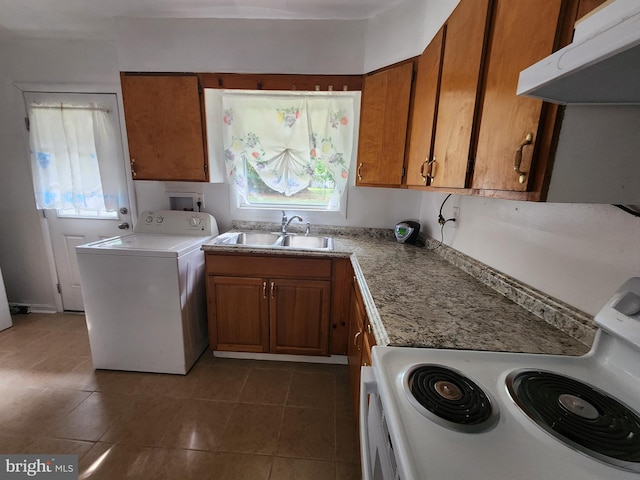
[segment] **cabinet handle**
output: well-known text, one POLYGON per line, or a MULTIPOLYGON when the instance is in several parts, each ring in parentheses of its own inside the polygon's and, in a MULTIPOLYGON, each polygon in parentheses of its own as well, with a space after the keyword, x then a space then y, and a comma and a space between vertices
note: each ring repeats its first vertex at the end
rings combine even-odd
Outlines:
POLYGON ((130 164, 132 175, 134 177, 138 176, 135 170, 135 159, 131 157, 130 164))
POLYGON ((523 148, 527 145, 531 145, 533 137, 532 133, 528 133, 525 138, 523 142, 519 145, 515 152, 514 159, 514 164, 513 166, 514 170, 518 176, 519 183, 524 184, 526 180, 526 172, 519 171, 521 165, 523 148))
POLYGON ((424 172, 425 166, 429 164, 429 161, 427 157, 424 162, 421 164, 420 171, 420 175, 425 181, 425 185, 427 181, 427 174, 424 172))
POLYGON ((436 160, 435 155, 432 160, 428 161, 428 165, 429 167, 428 171, 426 175, 426 179, 428 179, 429 186, 430 185, 431 185, 435 179, 435 172, 436 160))
POLYGON ((359 163, 357 171, 357 176, 359 181, 362 181, 361 168, 362 170, 363 164, 364 163, 359 163))
POLYGON ((368 334, 372 334, 372 328, 370 323, 368 323, 367 326, 367 332, 368 334))
POLYGON ((362 350, 361 349, 357 342, 358 337, 362 334, 362 331, 359 331, 355 334, 354 339, 354 346, 357 347, 358 351, 362 350))
POLYGON ((272 299, 275 298, 274 286, 274 282, 272 281, 270 284, 270 295, 272 299))
POLYGON ((266 299, 267 297, 266 288, 267 290, 267 283, 265 280, 262 285, 263 287, 263 298, 266 299))

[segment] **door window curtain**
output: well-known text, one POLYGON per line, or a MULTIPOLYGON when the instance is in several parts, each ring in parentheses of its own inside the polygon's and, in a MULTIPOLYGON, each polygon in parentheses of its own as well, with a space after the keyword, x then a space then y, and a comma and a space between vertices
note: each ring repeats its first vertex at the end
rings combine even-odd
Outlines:
POLYGON ((33 180, 37 209, 64 209, 92 210, 97 212, 117 210, 119 193, 116 175, 108 165, 117 160, 117 154, 113 126, 108 116, 108 110, 100 105, 76 105, 60 103, 56 104, 30 104, 29 109, 30 131, 30 149, 33 180))
POLYGON ((251 166, 268 187, 287 196, 292 196, 312 185, 314 172, 318 161, 322 162, 333 179, 335 187, 327 208, 334 209, 339 203, 347 183, 353 140, 353 99, 347 96, 279 95, 225 93, 222 98, 223 112, 223 143, 226 169, 229 180, 242 196, 246 195, 247 181, 247 165, 251 166))

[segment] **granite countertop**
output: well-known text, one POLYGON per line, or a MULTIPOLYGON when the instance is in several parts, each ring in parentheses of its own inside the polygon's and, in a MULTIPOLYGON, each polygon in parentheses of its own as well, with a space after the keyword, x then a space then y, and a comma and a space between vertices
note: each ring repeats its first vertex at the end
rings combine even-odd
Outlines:
MULTIPOLYGON (((524 308, 444 258, 441 249, 448 248, 431 241, 428 248, 399 244, 387 235, 341 235, 328 231, 334 238, 334 251, 315 251, 280 248, 215 245, 213 241, 202 246, 205 251, 227 251, 276 255, 295 255, 351 258, 367 311, 378 345, 384 345, 574 355, 587 353, 593 336, 587 319, 581 318, 578 326, 587 330, 587 334, 575 335, 575 328, 571 327, 560 329, 524 308)), ((568 322, 559 322, 561 328, 568 322)))

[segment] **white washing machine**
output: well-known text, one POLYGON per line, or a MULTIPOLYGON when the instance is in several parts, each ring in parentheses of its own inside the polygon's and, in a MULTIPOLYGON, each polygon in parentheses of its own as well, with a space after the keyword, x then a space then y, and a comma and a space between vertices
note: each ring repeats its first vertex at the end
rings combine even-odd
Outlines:
POLYGON ((148 211, 141 214, 132 234, 76 246, 87 325, 94 368, 178 374, 186 374, 208 344, 204 257, 201 245, 219 233, 215 217, 206 213, 175 211, 148 211))

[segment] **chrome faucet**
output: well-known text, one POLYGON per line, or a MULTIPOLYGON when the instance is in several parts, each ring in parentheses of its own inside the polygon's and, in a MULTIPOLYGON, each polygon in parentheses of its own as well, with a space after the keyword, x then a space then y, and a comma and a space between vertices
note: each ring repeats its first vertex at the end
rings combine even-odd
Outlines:
POLYGON ((286 235, 287 233, 287 229, 290 223, 295 219, 296 219, 300 222, 304 222, 304 221, 300 216, 296 215, 288 219, 285 211, 282 211, 281 231, 280 232, 281 234, 286 235))

